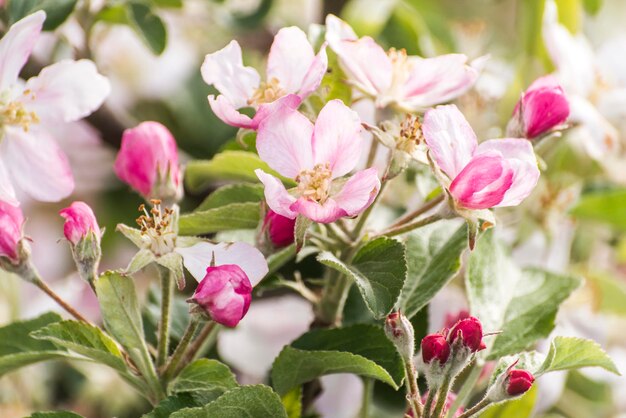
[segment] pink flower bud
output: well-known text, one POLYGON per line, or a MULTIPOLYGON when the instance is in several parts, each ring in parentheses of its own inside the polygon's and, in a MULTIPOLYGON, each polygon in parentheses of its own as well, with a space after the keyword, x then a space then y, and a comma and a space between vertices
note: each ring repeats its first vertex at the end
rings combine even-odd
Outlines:
POLYGON ((521 136, 531 139, 543 135, 566 121, 570 112, 569 104, 565 94, 555 77, 551 76, 546 76, 538 79, 523 93, 521 98, 515 108, 513 118, 509 126, 509 132, 515 136, 521 136))
POLYGON ((22 231, 22 227, 24 220, 22 212, 19 206, 14 206, 4 201, 0 201, 0 257, 7 257, 13 262, 17 263, 19 260, 19 243, 23 237, 22 231))
POLYGON ((251 301, 252 286, 248 277, 245 273, 239 266, 232 264, 227 264, 214 267, 208 267, 204 278, 199 284, 193 296, 188 301, 196 304, 216 322, 229 327, 235 327, 247 312, 251 301))
POLYGON ((384 329, 387 336, 393 343, 399 353, 406 362, 412 362, 415 350, 414 335, 414 329, 408 318, 399 312, 391 312, 386 319, 384 329))
POLYGON ((143 122, 134 128, 124 131, 121 147, 114 165, 114 171, 119 178, 128 184, 147 199, 154 198, 161 199, 165 201, 178 200, 182 192, 177 149, 175 140, 167 128, 158 122, 143 122))
POLYGON ((428 364, 435 359, 439 361, 439 363, 443 365, 447 361, 450 354, 450 346, 445 337, 440 334, 431 334, 423 338, 421 344, 423 362, 428 364))
POLYGON ((291 219, 278 214, 271 210, 268 210, 264 220, 264 227, 270 240, 275 247, 284 247, 294 243, 294 235, 295 219, 291 219))
POLYGON ((522 394, 528 391, 534 382, 535 378, 531 373, 525 370, 510 370, 507 377, 506 382, 506 390, 509 396, 517 396, 522 394))
POLYGON ((449 334, 450 344, 453 344, 457 339, 461 338, 462 344, 472 352, 476 352, 485 348, 485 345, 482 340, 483 337, 482 326, 478 319, 470 316, 457 322, 451 330, 449 334))
POLYGON ((85 238, 92 232, 93 232, 97 241, 100 242, 101 232, 94 214, 91 208, 86 203, 79 201, 77 201, 72 203, 68 208, 63 209, 58 213, 65 219, 64 230, 64 234, 67 240, 70 241, 73 245, 77 245, 80 240, 85 238))

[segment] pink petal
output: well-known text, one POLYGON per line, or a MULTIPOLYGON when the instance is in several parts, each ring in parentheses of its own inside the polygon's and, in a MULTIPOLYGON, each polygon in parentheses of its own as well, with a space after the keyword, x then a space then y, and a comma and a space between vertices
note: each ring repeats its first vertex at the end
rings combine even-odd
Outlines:
POLYGON ((0 231, 3 231, 0 234, 0 257, 5 256, 15 261, 19 261, 19 243, 23 237, 22 227, 24 222, 23 214, 19 206, 15 206, 5 201, 0 200, 0 231))
POLYGON ((452 182, 449 188, 451 194, 458 203, 463 207, 470 209, 485 209, 493 207, 499 204, 512 184, 514 172, 508 163, 499 153, 493 151, 478 155, 474 157, 452 182))
POLYGON ((354 41, 342 41, 335 50, 340 60, 341 65, 349 80, 358 88, 368 94, 375 96, 384 93, 391 87, 393 70, 393 66, 388 56, 382 47, 375 42, 372 38, 367 36, 354 41))
POLYGON ((314 61, 315 55, 312 47, 307 38, 306 34, 299 28, 292 26, 293 27, 282 28, 276 35, 270 50, 267 66, 267 79, 271 80, 275 77, 279 82, 280 86, 288 93, 296 93, 300 90, 306 75, 314 61))
POLYGON ((41 130, 32 128, 27 132, 20 128, 10 127, 5 127, 5 137, 2 144, 2 153, 7 168, 15 184, 32 197, 37 200, 48 202, 58 201, 70 195, 74 188, 74 182, 72 174, 67 158, 51 136, 41 130))
POLYGON ((340 177, 351 171, 357 165, 363 150, 363 141, 360 135, 361 129, 361 122, 358 114, 346 106, 339 100, 332 100, 326 104, 319 114, 315 124, 313 135, 313 152, 314 164, 322 164, 329 163, 333 178, 340 177))
POLYGON ((513 177, 511 186, 506 192, 501 202, 497 206, 499 207, 519 205, 532 191, 536 185, 540 175, 535 154, 531 143, 527 139, 510 138, 505 139, 497 139, 485 141, 478 146, 477 154, 486 154, 493 150, 498 151, 507 162, 513 171, 513 177))
POLYGON ((252 121, 252 125, 251 129, 257 129, 260 124, 268 117, 278 112, 290 110, 297 110, 302 101, 301 95, 289 94, 270 103, 262 104, 259 107, 252 121))
POLYGON ((25 17, 11 26, 8 32, 4 35, 0 41, 0 91, 4 91, 16 83, 20 72, 22 68, 25 64, 40 34, 46 15, 42 10, 25 17))
POLYGON ((260 77, 256 70, 251 67, 247 67, 243 65, 241 48, 237 41, 233 40, 227 46, 220 50, 206 56, 201 68, 201 72, 204 80, 207 84, 212 85, 223 95, 224 95, 235 108, 239 108, 248 106, 248 100, 253 94, 258 87, 260 82, 260 77))
POLYGON ((320 85, 324 76, 326 73, 328 65, 328 59, 326 49, 327 44, 324 43, 315 57, 306 74, 298 91, 298 95, 304 99, 314 92, 320 85))
POLYGON ((49 123, 68 122, 76 121, 91 114, 100 107, 110 92, 111 87, 108 79, 99 74, 94 63, 88 60, 73 61, 69 60, 64 60, 51 65, 43 69, 38 76, 28 80, 24 90, 28 92, 22 99, 28 109, 35 111, 41 120, 49 123))
POLYGON ((344 40, 357 40, 358 38, 356 34, 353 30, 347 23, 336 16, 332 14, 328 14, 325 21, 326 27, 326 39, 330 45, 333 50, 337 47, 340 42, 344 40))
POLYGON ((199 283, 206 275, 206 269, 211 265, 211 261, 214 256, 216 266, 228 264, 238 265, 245 273, 253 287, 257 284, 264 278, 268 271, 267 263, 262 253, 252 245, 242 242, 235 242, 231 243, 225 242, 215 244, 203 241, 190 247, 176 248, 176 252, 183 256, 184 264, 187 269, 199 283))
POLYGON ((424 117, 423 133, 431 154, 440 169, 453 180, 469 162, 477 146, 477 140, 474 132, 465 118, 455 105, 445 105, 427 111, 424 117))
POLYGON ((232 104, 226 96, 222 95, 215 96, 209 94, 208 99, 209 103, 212 110, 217 117, 225 123, 231 126, 247 129, 256 129, 256 125, 250 117, 239 112, 236 107, 232 104))
POLYGON ((280 180, 273 176, 264 172, 262 169, 256 169, 255 173, 259 179, 265 186, 264 193, 267 204, 274 212, 291 219, 295 219, 297 215, 295 211, 291 209, 291 205, 297 200, 287 192, 283 184, 280 180))
POLYGON ((327 199, 323 204, 321 204, 315 201, 300 197, 296 202, 291 205, 291 209, 297 212, 307 218, 319 223, 331 223, 342 217, 346 216, 347 214, 344 210, 339 207, 336 201, 332 198, 327 199))
POLYGON ((74 245, 78 244, 80 240, 84 239, 93 231, 95 238, 99 243, 101 235, 101 231, 98 224, 92 209, 85 203, 81 201, 75 201, 68 207, 63 209, 58 213, 65 219, 64 228, 64 234, 67 240, 71 242, 74 245))
POLYGON ((371 205, 379 191, 380 187, 380 182, 376 168, 370 168, 356 173, 348 179, 339 193, 333 197, 339 207, 349 216, 354 216, 360 213, 371 205))
POLYGON ((8 172, 3 161, 4 156, 0 155, 0 200, 14 206, 20 205, 16 197, 14 188, 13 186, 8 172))
POLYGON ((256 145, 259 156, 273 169, 285 177, 294 178, 304 169, 310 169, 313 164, 312 145, 313 125, 306 117, 288 106, 281 106, 278 110, 264 119, 258 129, 256 145))
POLYGON ((534 138, 539 136, 564 123, 567 119, 570 113, 569 104, 564 92, 557 80, 554 76, 546 76, 535 80, 522 96, 515 109, 515 116, 519 122, 521 117, 523 135, 527 138, 534 138))
POLYGON ((431 58, 410 57, 413 68, 409 77, 402 89, 402 98, 399 102, 401 106, 415 110, 421 109, 449 101, 466 92, 477 80, 479 73, 477 69, 466 64, 467 56, 460 54, 449 54, 431 58))

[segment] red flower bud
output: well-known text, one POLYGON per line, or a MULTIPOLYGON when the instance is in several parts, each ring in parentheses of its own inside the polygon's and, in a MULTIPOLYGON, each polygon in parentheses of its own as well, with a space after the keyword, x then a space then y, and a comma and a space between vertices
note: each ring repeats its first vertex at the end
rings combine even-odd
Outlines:
POLYGON ((295 219, 291 219, 278 214, 271 210, 268 210, 264 220, 264 229, 266 229, 269 239, 275 247, 284 247, 294 243, 294 235, 295 219))
POLYGON ((8 257, 12 262, 17 263, 19 258, 19 242, 23 239, 22 226, 24 220, 22 212, 19 206, 14 206, 9 203, 0 200, 0 256, 8 257))
POLYGON ((509 370, 506 385, 507 393, 511 396, 515 396, 520 395, 528 391, 534 382, 535 378, 531 373, 525 370, 509 370))
POLYGON ((85 239, 91 231, 95 234, 95 238, 99 243, 101 232, 94 214, 91 208, 86 203, 79 201, 77 201, 72 203, 69 207, 63 209, 58 213, 65 219, 64 232, 65 238, 74 245, 78 244, 80 240, 85 239))
POLYGON ((450 354, 450 346, 445 337, 440 334, 431 334, 423 338, 421 344, 423 363, 429 364, 433 359, 437 359, 442 364, 446 363, 450 354))
POLYGON ((457 322, 451 330, 449 334, 450 344, 453 344, 458 338, 462 338, 462 344, 472 352, 476 352, 485 348, 485 345, 482 340, 483 337, 482 326, 479 320, 474 317, 468 317, 457 322))

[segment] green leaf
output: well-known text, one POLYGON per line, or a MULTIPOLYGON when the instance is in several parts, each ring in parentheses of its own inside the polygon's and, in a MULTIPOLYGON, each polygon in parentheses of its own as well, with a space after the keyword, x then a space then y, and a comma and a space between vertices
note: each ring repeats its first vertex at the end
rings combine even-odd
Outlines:
POLYGON ((497 404, 491 407, 478 416, 481 418, 531 418, 537 398, 537 394, 538 390, 535 384, 529 391, 519 398, 503 403, 497 404))
POLYGON ((288 393, 281 397, 281 400, 286 411, 288 418, 300 418, 302 410, 302 387, 298 386, 288 392, 288 393))
POLYGON ((179 233, 182 235, 201 235, 220 231, 236 229, 254 229, 258 226, 260 219, 260 205, 256 202, 250 202, 248 203, 235 203, 224 206, 206 210, 193 212, 181 216, 179 220, 179 233))
POLYGON ((188 188, 193 192, 199 192, 205 189, 213 182, 226 180, 235 181, 259 182, 254 170, 260 169, 281 179, 286 186, 291 187, 295 185, 294 181, 281 176, 273 170, 255 154, 251 152, 241 151, 226 151, 218 154, 211 160, 198 160, 189 162, 185 171, 185 181, 188 188))
POLYGON ((356 283, 365 302, 375 317, 381 318, 389 313, 394 307, 399 297, 407 275, 407 265, 404 245, 398 241, 385 237, 380 237, 365 244, 356 254, 350 265, 346 264, 329 252, 320 253, 317 257, 318 261, 346 275, 356 283))
POLYGON ((584 8, 586 12, 592 15, 596 15, 600 10, 602 7, 602 0, 582 0, 582 3, 584 8))
POLYGON ((626 189, 620 189, 616 190, 603 190, 583 195, 580 199, 576 206, 573 207, 570 212, 574 217, 581 220, 594 221, 605 223, 617 228, 626 229, 626 189))
MULTIPOLYGON (((265 277, 269 277, 281 268, 290 261, 295 258, 296 252, 295 244, 292 244, 275 252, 267 257, 267 261, 269 270, 267 276, 265 277)), ((302 251, 299 253, 302 254, 302 251)))
POLYGON ((163 400, 150 412, 142 416, 142 418, 169 418, 173 413, 182 409, 189 408, 199 407, 204 404, 201 399, 197 399, 196 395, 192 393, 184 393, 180 394, 169 396, 163 400))
POLYGON ((105 6, 96 14, 95 19, 97 21, 101 21, 113 24, 119 24, 126 25, 130 23, 128 19, 127 11, 126 7, 122 4, 115 4, 113 5, 105 6))
POLYGON ((77 0, 10 0, 8 6, 9 23, 12 24, 21 19, 39 10, 44 10, 46 13, 46 19, 42 28, 47 31, 54 30, 64 22, 74 10, 77 0))
POLYGON ((503 331, 494 338, 486 339, 489 349, 485 353, 489 359, 493 359, 518 352, 526 348, 537 340, 548 336, 554 327, 554 320, 560 304, 576 289, 580 286, 581 280, 575 277, 551 273, 536 269, 520 270, 505 253, 503 248, 494 236, 493 231, 487 231, 479 240, 475 249, 471 254, 466 284, 472 314, 480 319, 486 331, 503 331))
POLYGON ((159 16, 155 14, 147 4, 137 1, 132 1, 128 3, 128 8, 131 25, 154 54, 160 55, 165 50, 167 43, 167 33, 165 25, 159 16))
POLYGON ((135 364, 145 376, 151 376, 155 374, 152 362, 145 341, 141 316, 134 283, 131 278, 118 272, 109 271, 100 276, 96 284, 96 290, 105 327, 114 338, 124 347, 135 364))
POLYGON ((79 354, 123 372, 127 369, 121 353, 116 344, 112 339, 98 328, 92 325, 81 322, 68 320, 54 323, 31 333, 31 336, 37 339, 49 341, 59 346, 66 348, 79 354))
POLYGON ((274 362, 271 374, 273 385, 279 394, 284 395, 297 386, 323 375, 341 373, 352 373, 373 378, 385 382, 397 390, 403 378, 403 363, 394 346, 385 335, 381 328, 372 325, 359 324, 350 327, 326 330, 315 330, 303 335, 290 345, 284 348, 274 362))
POLYGON ((172 393, 191 392, 198 392, 209 393, 216 398, 230 389, 237 387, 237 383, 233 374, 229 368, 224 364, 216 360, 206 359, 200 359, 191 363, 184 368, 176 379, 170 383, 169 388, 172 393))
POLYGON ((36 412, 26 418, 84 418, 83 416, 69 411, 48 411, 46 412, 36 412))
POLYGON ((27 365, 46 360, 67 357, 68 353, 64 350, 47 341, 38 340, 30 336, 30 333, 50 324, 60 321, 61 317, 55 313, 47 313, 31 320, 14 322, 0 328, 0 376, 27 365))
POLYGON ((197 211, 202 211, 219 207, 234 203, 238 203, 261 202, 264 198, 264 190, 263 186, 259 184, 242 183, 223 186, 212 193, 194 210, 197 211))
POLYGON ((461 266, 461 256, 467 247, 467 229, 464 224, 459 228, 457 222, 440 222, 420 229, 418 233, 411 233, 406 242, 406 249, 408 273, 400 299, 400 308, 407 317, 411 318, 421 309, 428 304, 438 291, 442 289, 457 273, 461 266))
POLYGON ((306 234, 307 229, 311 226, 312 222, 309 218, 307 218, 302 215, 298 215, 294 227, 294 239, 296 248, 296 252, 298 252, 302 249, 305 244, 306 234))
POLYGON ((181 410, 172 414, 170 418, 240 418, 244 417, 249 418, 287 418, 287 415, 283 407, 279 396, 268 387, 264 385, 254 385, 250 386, 244 386, 232 389, 214 401, 201 408, 191 408, 181 410))
POLYGON ((184 5, 183 4, 182 0, 150 0, 152 4, 156 7, 171 8, 180 8, 184 5))
POLYGON ((544 362, 535 375, 540 375, 549 372, 554 371, 576 369, 586 367, 600 367, 617 375, 621 375, 614 363, 610 358, 595 341, 581 338, 571 337, 556 337, 551 343, 549 351, 544 362))
POLYGON ((626 285, 620 280, 604 274, 594 273, 587 276, 588 283, 593 290, 594 302, 594 306, 601 312, 617 315, 626 316, 626 285))

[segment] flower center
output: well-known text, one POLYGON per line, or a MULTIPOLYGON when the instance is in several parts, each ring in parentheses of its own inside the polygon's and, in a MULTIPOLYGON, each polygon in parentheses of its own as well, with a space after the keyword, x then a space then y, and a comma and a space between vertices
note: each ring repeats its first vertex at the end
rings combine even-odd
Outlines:
POLYGON ((140 205, 138 210, 144 213, 136 221, 140 227, 142 238, 145 244, 155 255, 160 256, 172 252, 175 247, 176 239, 177 235, 174 229, 172 220, 173 210, 168 208, 161 209, 161 200, 154 199, 150 201, 154 207, 148 212, 144 204, 140 205))
POLYGON ((397 142, 397 149, 410 154, 414 152, 419 144, 421 144, 424 140, 422 129, 422 125, 416 115, 407 114, 406 115, 400 126, 400 133, 397 142))
POLYGON ((329 163, 317 164, 310 170, 304 170, 299 173, 295 180, 298 182, 298 191, 301 196, 319 203, 324 203, 328 197, 331 183, 331 176, 332 174, 329 163))
POLYGON ((285 95, 286 93, 281 87, 278 78, 273 78, 266 82, 261 82, 258 89, 254 92, 252 96, 248 101, 248 105, 259 105, 272 102, 285 95))
MULTIPOLYGON (((31 124, 35 124, 41 122, 35 112, 27 110, 22 102, 18 101, 14 101, 7 104, 0 104, 0 125, 14 125, 21 126, 24 131, 28 132, 31 124)), ((24 91, 24 95, 30 95, 30 90, 24 91)))

